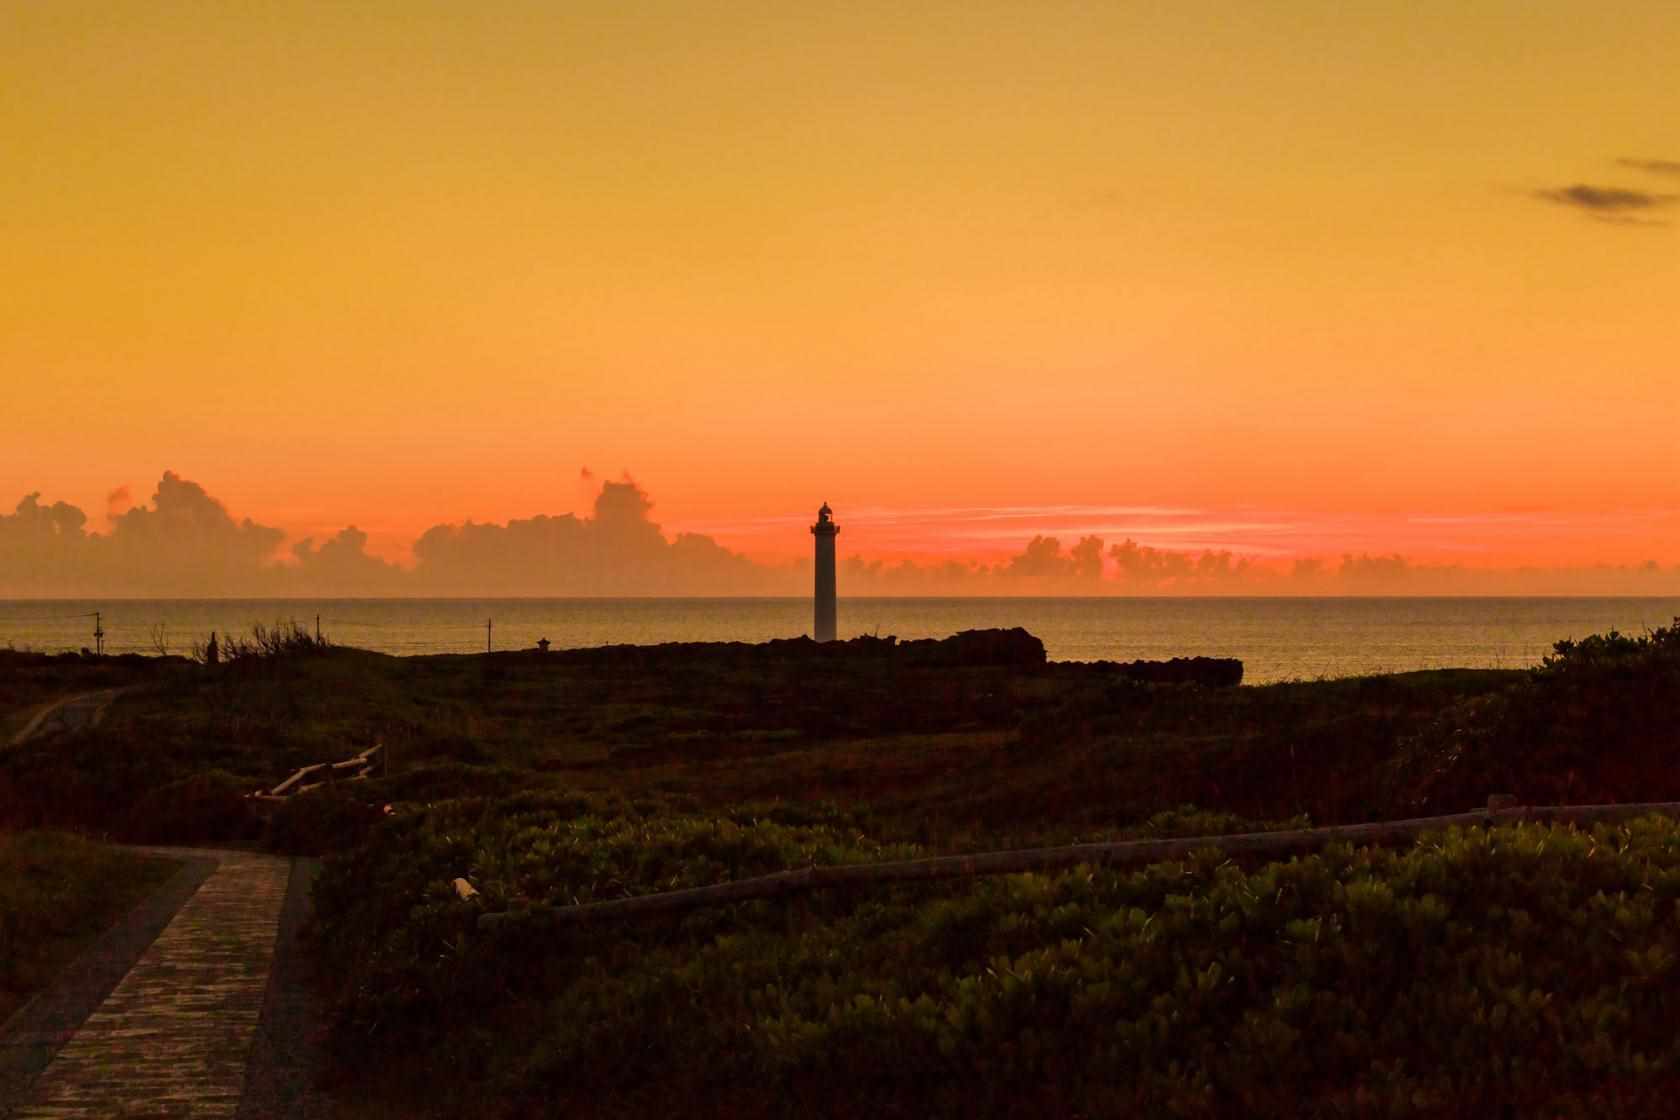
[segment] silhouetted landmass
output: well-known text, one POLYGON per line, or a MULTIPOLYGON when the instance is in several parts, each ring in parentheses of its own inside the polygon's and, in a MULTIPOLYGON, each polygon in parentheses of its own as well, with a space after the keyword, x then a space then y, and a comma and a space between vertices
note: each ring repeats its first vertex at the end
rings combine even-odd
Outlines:
POLYGON ((1243 679, 1243 662, 1239 659, 1229 658, 1190 657, 1158 661, 1142 660, 1124 663, 1101 661, 1094 663, 1094 667, 1102 671, 1111 671, 1125 678, 1156 684, 1196 684, 1211 687, 1234 687, 1241 684, 1243 679))
POLYGON ((1043 667, 1048 662, 1042 641, 1021 628, 963 631, 944 639, 922 639, 901 641, 895 637, 862 636, 833 642, 818 642, 808 637, 774 639, 760 643, 725 642, 636 645, 612 645, 566 650, 548 655, 574 665, 619 665, 642 670, 687 663, 729 664, 781 669, 804 665, 816 668, 831 668, 860 663, 911 668, 1043 667))
POLYGON ((1535 671, 1441 671, 1239 688, 1241 663, 1201 657, 1138 663, 1052 663, 1026 631, 973 631, 940 641, 718 643, 399 658, 287 639, 236 639, 232 664, 0 654, 0 712, 14 724, 38 705, 91 688, 129 687, 100 727, 0 751, 0 825, 69 827, 128 839, 248 844, 324 854, 315 952, 333 1012, 334 1091, 348 1115, 513 1116, 569 1110, 611 1114, 816 1115, 1332 1115, 1355 1098, 1387 1112, 1454 1114, 1463 1107, 1582 1116, 1665 1104, 1663 1070, 1680 1061, 1680 1016, 1661 979, 1680 954, 1680 825, 1653 819, 1592 833, 1537 826, 1436 837, 1409 849, 1334 849, 1285 862, 1200 857, 1130 872, 1094 869, 823 893, 698 911, 670 921, 557 931, 519 919, 526 910, 699 886, 795 868, 1090 841, 1360 822, 1470 809, 1497 791, 1527 802, 1680 800, 1669 715, 1680 703, 1680 628, 1564 644, 1535 671), (377 740, 387 747, 388 772, 265 808, 244 796, 305 764, 344 759, 377 740), (449 883, 469 877, 480 894, 463 903, 449 883))

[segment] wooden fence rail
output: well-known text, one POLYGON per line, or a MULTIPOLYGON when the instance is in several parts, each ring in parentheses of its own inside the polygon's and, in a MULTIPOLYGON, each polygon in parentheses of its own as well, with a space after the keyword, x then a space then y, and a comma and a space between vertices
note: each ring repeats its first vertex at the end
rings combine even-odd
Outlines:
POLYGON ((522 910, 484 913, 477 918, 480 926, 531 921, 557 925, 630 919, 831 888, 938 880, 1068 868, 1080 865, 1138 866, 1184 858, 1197 851, 1212 848, 1231 856, 1279 857, 1309 852, 1339 841, 1361 846, 1402 843, 1453 827, 1492 826, 1533 820, 1588 824, 1655 814, 1680 816, 1680 802, 1578 806, 1515 807, 1508 796, 1491 797, 1488 809, 1459 814, 1324 828, 1150 840, 1091 843, 1049 848, 1013 850, 870 864, 815 866, 714 885, 562 907, 540 906, 522 910))
POLYGON ((250 800, 268 803, 281 802, 315 789, 331 781, 348 780, 353 781, 366 779, 383 764, 383 748, 381 744, 375 744, 349 759, 332 763, 320 763, 304 766, 271 789, 249 795, 250 800))

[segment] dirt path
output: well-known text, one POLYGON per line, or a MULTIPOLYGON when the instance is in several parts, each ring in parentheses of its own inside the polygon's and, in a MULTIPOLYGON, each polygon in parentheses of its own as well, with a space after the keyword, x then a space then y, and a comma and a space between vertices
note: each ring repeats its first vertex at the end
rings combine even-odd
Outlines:
POLYGON ((310 1090, 315 1019, 295 942, 312 876, 310 865, 261 854, 190 849, 141 849, 187 861, 182 872, 108 936, 46 996, 31 1002, 0 1029, 0 1115, 20 1120, 62 1120, 80 1117, 310 1117, 324 1114, 310 1090), (132 963, 118 977, 111 962, 132 963), (175 906, 167 918, 157 911, 175 906))
POLYGON ((96 727, 103 719, 110 705, 118 695, 127 690, 118 688, 101 690, 70 696, 53 703, 36 714, 10 741, 11 746, 19 746, 34 739, 72 733, 96 727))

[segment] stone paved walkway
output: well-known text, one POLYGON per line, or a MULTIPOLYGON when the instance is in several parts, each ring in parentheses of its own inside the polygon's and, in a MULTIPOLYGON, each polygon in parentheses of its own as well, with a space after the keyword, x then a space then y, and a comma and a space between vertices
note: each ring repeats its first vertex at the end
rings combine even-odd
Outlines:
POLYGON ((234 1117, 238 1111, 275 954, 276 938, 290 874, 290 861, 255 853, 190 851, 160 853, 215 858, 219 864, 117 986, 62 1047, 13 1116, 19 1120, 95 1117, 114 1118, 234 1117))

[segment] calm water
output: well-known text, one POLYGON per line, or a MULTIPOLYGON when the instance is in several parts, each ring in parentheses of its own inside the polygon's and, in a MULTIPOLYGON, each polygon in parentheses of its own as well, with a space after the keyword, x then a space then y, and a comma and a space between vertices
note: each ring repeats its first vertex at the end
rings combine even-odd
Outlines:
MULTIPOLYGON (((904 638, 943 637, 961 629, 1021 626, 1040 636, 1054 660, 1161 658, 1198 655, 1241 657, 1250 682, 1451 666, 1516 667, 1534 664, 1559 640, 1617 628, 1629 633, 1668 624, 1680 611, 1680 598, 1294 599, 856 599, 840 603, 840 636, 876 633, 904 638)), ((492 619, 495 649, 523 648, 546 636, 556 648, 617 643, 718 640, 758 641, 809 633, 811 609, 807 599, 494 600, 185 600, 0 601, 0 646, 54 652, 92 646, 93 610, 101 611, 109 652, 154 652, 153 629, 161 626, 171 652, 181 653, 212 630, 243 633, 253 624, 292 620, 313 628, 318 613, 324 635, 334 642, 397 654, 480 651, 486 646, 485 620, 492 619)))

